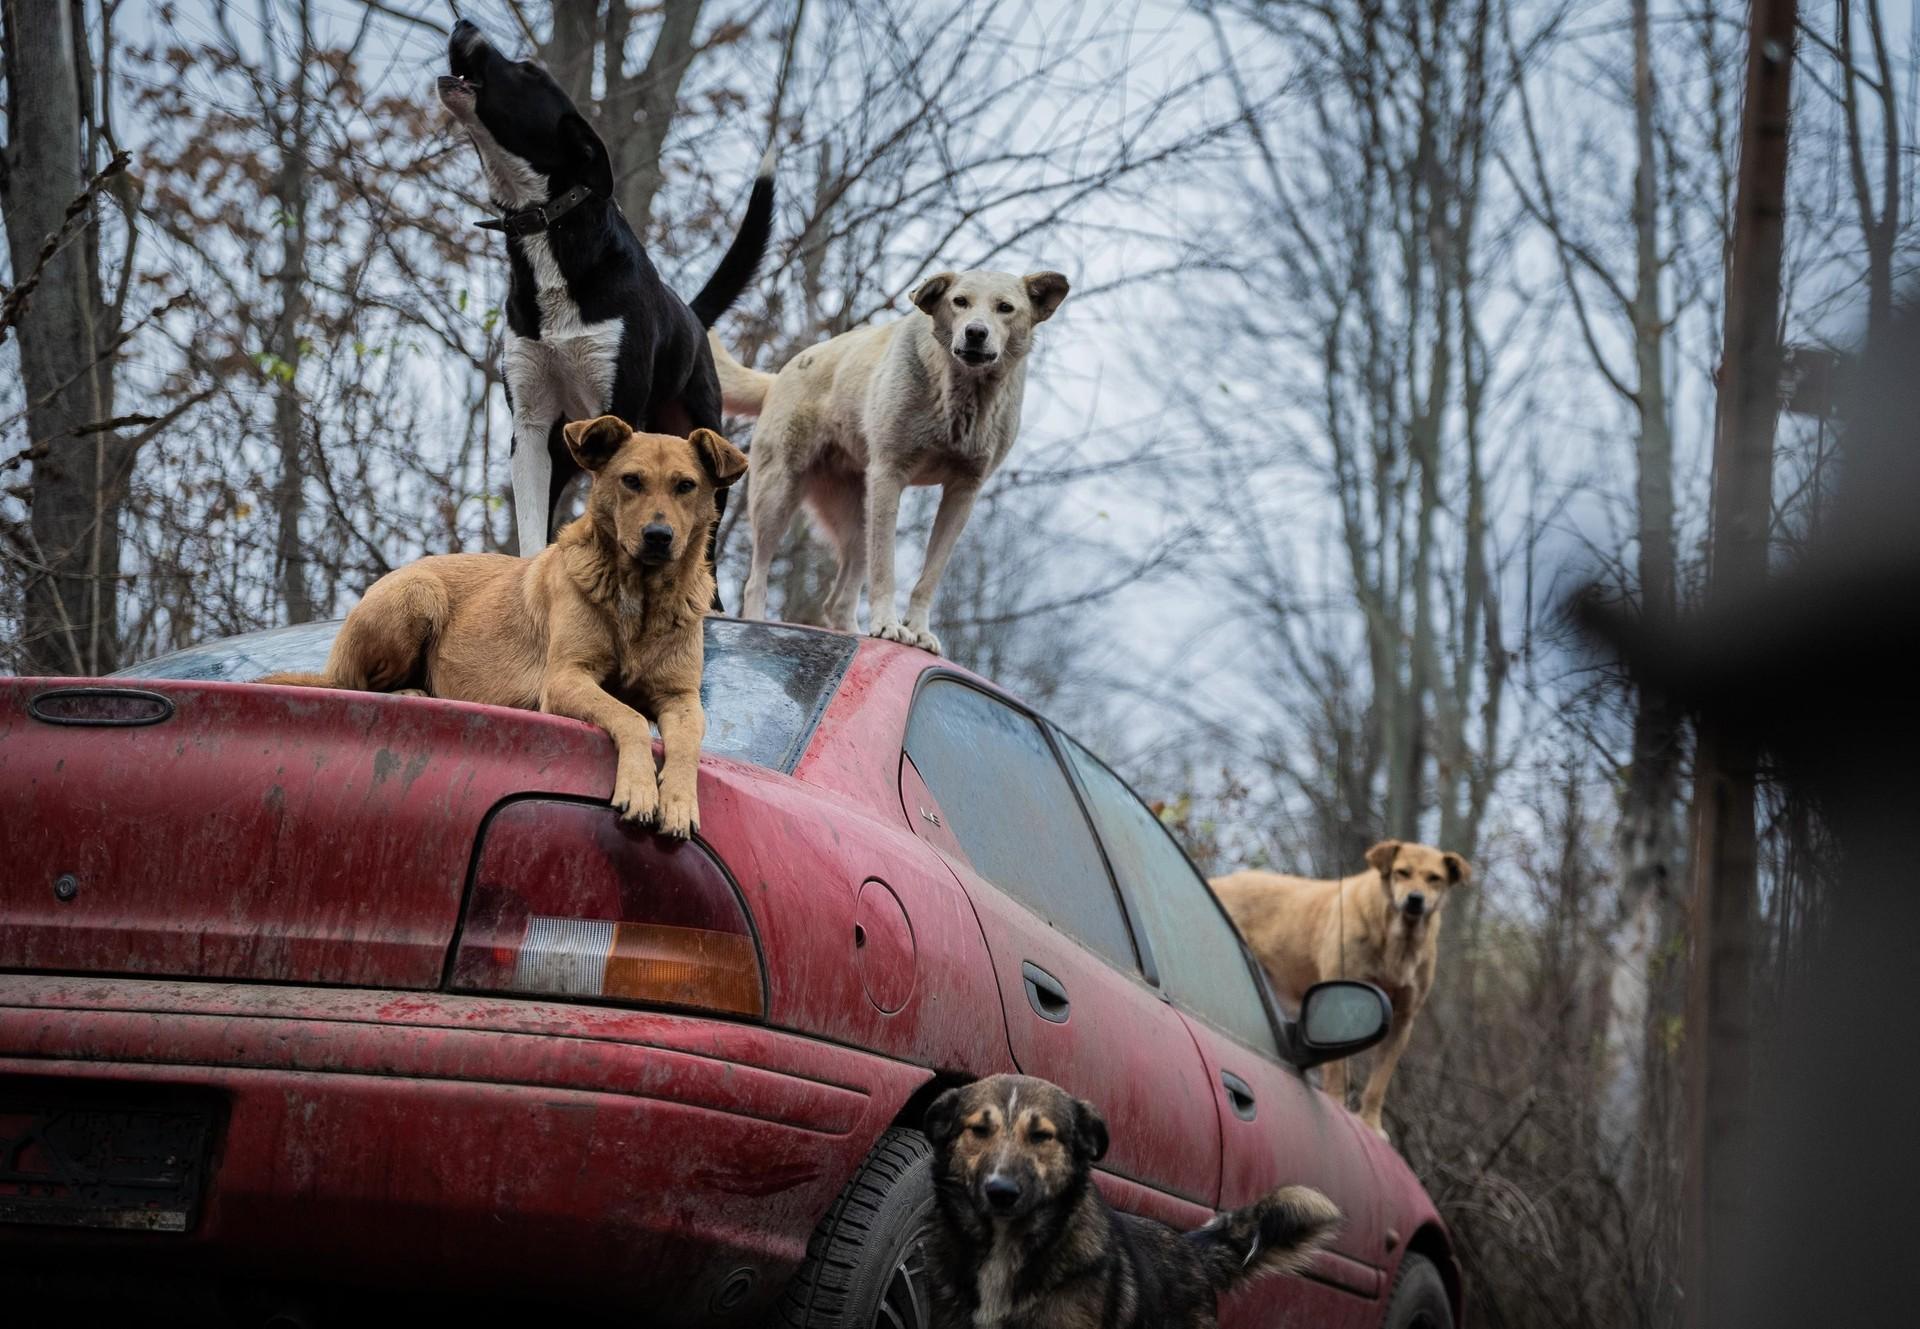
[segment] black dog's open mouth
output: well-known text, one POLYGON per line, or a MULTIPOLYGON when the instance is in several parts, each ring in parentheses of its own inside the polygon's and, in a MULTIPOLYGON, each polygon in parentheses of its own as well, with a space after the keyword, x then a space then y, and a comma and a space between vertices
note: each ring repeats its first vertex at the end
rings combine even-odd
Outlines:
POLYGON ((480 85, 476 82, 457 74, 439 75, 438 82, 438 92, 443 103, 451 105, 457 102, 470 105, 476 99, 480 85))

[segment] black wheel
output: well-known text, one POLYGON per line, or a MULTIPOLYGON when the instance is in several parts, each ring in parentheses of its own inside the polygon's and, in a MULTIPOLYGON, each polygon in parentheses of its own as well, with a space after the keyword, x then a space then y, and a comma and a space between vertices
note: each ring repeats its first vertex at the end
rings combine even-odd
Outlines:
POLYGON ((933 1214, 932 1147, 920 1132, 893 1128, 885 1134, 813 1233, 804 1263, 784 1294, 774 1324, 799 1329, 930 1329, 932 1306, 922 1232, 933 1214))
POLYGON ((1410 1253, 1404 1257, 1383 1324, 1386 1329, 1453 1329, 1454 1322, 1450 1304, 1442 1278, 1432 1262, 1421 1255, 1410 1253))

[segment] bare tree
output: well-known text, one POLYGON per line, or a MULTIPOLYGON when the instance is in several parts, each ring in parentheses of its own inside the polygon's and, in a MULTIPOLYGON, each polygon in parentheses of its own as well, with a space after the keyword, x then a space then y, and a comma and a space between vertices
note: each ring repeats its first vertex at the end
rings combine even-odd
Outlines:
POLYGON ((293 17, 296 30, 289 78, 274 68, 274 48, 267 46, 268 66, 262 88, 285 89, 288 97, 262 96, 258 104, 280 158, 272 187, 281 239, 279 271, 274 278, 279 310, 270 337, 275 398, 274 423, 280 470, 273 497, 277 518, 276 559, 287 621, 306 622, 315 617, 300 526, 304 508, 306 421, 298 383, 305 341, 302 325, 307 301, 308 185, 311 155, 309 69, 313 59, 312 15, 308 0, 300 0, 293 17))
MULTIPOLYGON (((38 5, 8 0, 3 9, 9 141, 0 150, 0 198, 16 287, 8 297, 18 336, 28 444, 19 454, 30 461, 29 520, 6 531, 6 555, 22 588, 20 657, 27 670, 91 675, 113 669, 119 657, 120 512, 137 444, 115 420, 115 364, 138 233, 124 214, 131 187, 118 168, 90 184, 114 146, 109 95, 97 82, 81 0, 38 5), (126 225, 121 254, 107 255, 100 224, 102 195, 118 198, 126 225)), ((100 17, 104 29, 115 6, 108 4, 100 17)))
MULTIPOLYGON (((1324 750, 1298 764, 1275 748, 1266 754, 1291 788, 1319 806, 1315 857, 1323 871, 1349 871, 1373 836, 1420 837, 1422 823, 1471 856, 1498 770, 1506 663, 1488 504, 1487 418, 1496 359, 1481 304, 1503 244, 1484 221, 1486 168, 1510 75, 1489 59, 1497 17, 1493 4, 1390 6, 1247 5, 1239 19, 1293 64, 1275 88, 1256 88, 1217 9, 1208 11, 1253 151, 1259 203, 1246 222, 1259 243, 1235 247, 1246 283, 1282 296, 1257 311, 1232 314, 1263 344, 1256 354, 1296 356, 1306 410, 1261 419, 1235 469, 1306 466, 1330 502, 1340 582, 1357 603, 1365 692, 1355 696, 1352 663, 1338 631, 1289 592, 1298 555, 1258 503, 1232 505, 1238 543, 1259 552, 1233 572, 1235 592, 1265 636, 1276 665, 1318 690, 1311 713, 1326 724, 1324 750), (1291 140, 1296 166, 1283 166, 1268 120, 1296 103, 1306 133, 1291 140)), ((1215 403, 1195 400, 1210 431, 1237 438, 1215 403)))
MULTIPOLYGON (((1676 164, 1670 149, 1663 164, 1657 130, 1660 108, 1649 0, 1629 0, 1633 192, 1626 212, 1631 243, 1613 247, 1606 242, 1606 217, 1589 208, 1572 218, 1556 185, 1529 91, 1521 80, 1519 101, 1530 170, 1525 181, 1511 173, 1520 198, 1552 243, 1579 337, 1599 380, 1632 414, 1634 441, 1633 542, 1636 558, 1623 592, 1650 623, 1672 623, 1676 606, 1674 442, 1668 398, 1669 340, 1677 317, 1667 293, 1681 246, 1679 219, 1663 216, 1662 199, 1673 200, 1676 164), (1627 250, 1630 276, 1620 275, 1611 249, 1627 250)), ((1678 714, 1657 688, 1642 687, 1633 692, 1630 747, 1623 774, 1616 840, 1619 883, 1613 925, 1594 938, 1607 952, 1609 1010, 1599 1033, 1608 1051, 1608 1109, 1600 1123, 1623 1156, 1646 1123, 1643 1112, 1651 979, 1663 936, 1673 936, 1677 912, 1678 805, 1682 734, 1678 714)))
POLYGON ((1895 247, 1902 230, 1902 205, 1908 182, 1901 147, 1901 109, 1886 25, 1880 0, 1857 0, 1864 8, 1873 67, 1871 75, 1861 73, 1855 58, 1854 16, 1856 0, 1836 0, 1837 58, 1841 65, 1841 99, 1845 115, 1848 170, 1866 259, 1867 337, 1871 345, 1883 344, 1891 327, 1893 312, 1895 247), (1879 203, 1876 209, 1873 182, 1867 164, 1867 137, 1861 105, 1863 87, 1873 98, 1880 128, 1879 203))
MULTIPOLYGON (((1687 1250, 1689 1326, 1713 1325, 1732 1292, 1737 1267, 1735 1243, 1747 1149, 1751 1053, 1751 970, 1757 883, 1755 810, 1758 752, 1753 734, 1703 719, 1699 737, 1693 889, 1693 962, 1690 973, 1687 1250)), ((1798 12, 1797 0, 1757 0, 1753 10, 1727 300, 1719 418, 1715 444, 1708 603, 1722 613, 1755 603, 1765 588, 1772 517, 1772 460, 1781 360, 1779 327, 1790 95, 1798 12)))

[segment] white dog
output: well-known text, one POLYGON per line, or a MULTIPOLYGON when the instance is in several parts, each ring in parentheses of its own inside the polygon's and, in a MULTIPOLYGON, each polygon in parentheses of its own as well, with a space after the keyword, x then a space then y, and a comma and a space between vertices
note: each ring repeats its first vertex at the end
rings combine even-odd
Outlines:
POLYGON ((909 297, 918 312, 892 324, 848 332, 798 355, 774 376, 745 368, 709 333, 727 411, 761 416, 752 441, 753 473, 748 496, 754 549, 741 612, 745 618, 765 617, 769 566, 798 505, 804 501, 838 550, 838 572, 824 608, 827 626, 854 631, 859 593, 870 572, 870 630, 874 636, 940 651, 927 619, 937 586, 981 487, 1010 451, 1017 434, 1032 330, 1056 311, 1070 289, 1066 276, 1045 270, 1022 277, 987 270, 929 276, 909 297), (897 616, 894 546, 901 491, 910 484, 944 487, 921 574, 911 593, 905 622, 897 616))

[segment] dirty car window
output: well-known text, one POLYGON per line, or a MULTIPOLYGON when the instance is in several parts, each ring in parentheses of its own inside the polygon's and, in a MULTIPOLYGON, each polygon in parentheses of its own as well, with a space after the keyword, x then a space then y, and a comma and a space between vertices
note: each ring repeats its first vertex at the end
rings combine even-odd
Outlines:
MULTIPOLYGON (((766 623, 710 618, 705 621, 706 655, 701 697, 707 714, 706 751, 777 770, 791 771, 857 645, 855 638, 766 623)), ((114 677, 206 681, 248 681, 278 671, 319 671, 340 625, 335 621, 264 630, 184 649, 119 671, 114 677)))
POLYGON ((1092 818, 1136 920, 1145 927, 1163 988, 1174 1000, 1245 1043, 1270 1055, 1278 1054, 1273 1030, 1237 932, 1201 877, 1159 819, 1118 776, 1076 742, 1062 735, 1068 755, 1082 783, 1092 818))
POLYGON ((983 876, 1058 927, 1127 969, 1136 964, 1131 936, 1099 850, 1069 782, 1039 726, 1027 716, 963 683, 935 678, 922 687, 909 720, 906 751, 940 807, 967 858, 983 876))

